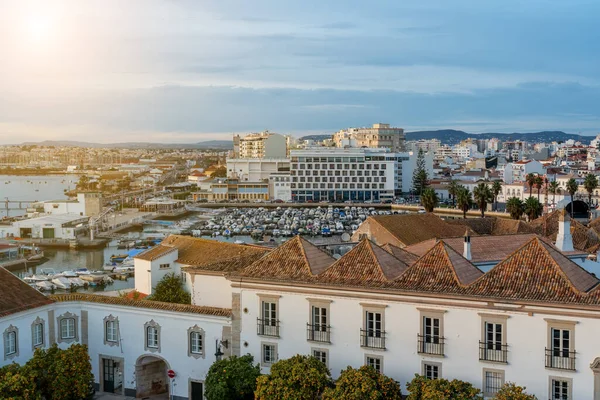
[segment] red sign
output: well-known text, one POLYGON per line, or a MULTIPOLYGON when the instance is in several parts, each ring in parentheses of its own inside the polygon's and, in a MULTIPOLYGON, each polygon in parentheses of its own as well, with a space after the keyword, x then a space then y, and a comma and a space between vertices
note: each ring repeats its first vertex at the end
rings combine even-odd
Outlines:
POLYGON ((176 376, 176 375, 175 371, 171 370, 168 370, 167 373, 168 377, 172 379, 176 376))

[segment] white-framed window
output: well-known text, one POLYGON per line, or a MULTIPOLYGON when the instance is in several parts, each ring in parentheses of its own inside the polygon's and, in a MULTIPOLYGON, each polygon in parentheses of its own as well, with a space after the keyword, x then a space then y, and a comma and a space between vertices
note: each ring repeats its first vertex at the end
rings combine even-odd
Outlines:
POLYGON ((483 369, 483 389, 485 397, 494 397, 503 386, 505 382, 505 374, 503 370, 483 369))
POLYGON ((272 343, 263 343, 262 346, 262 353, 261 360, 263 365, 270 365, 276 362, 277 362, 277 345, 272 343))
POLYGON ((567 378, 555 377, 550 377, 550 396, 549 396, 551 400, 572 400, 572 380, 567 378))
POLYGON ((64 318, 60 320, 60 333, 61 339, 75 339, 76 335, 76 331, 75 318, 64 318))
POLYGON ((159 342, 159 335, 158 330, 156 327, 150 326, 146 328, 147 347, 154 348, 158 348, 159 342))
POLYGON ((204 349, 203 336, 201 332, 193 331, 192 331, 189 338, 190 342, 190 352, 193 354, 202 354, 204 349))
POLYGON ((383 369, 383 359, 381 356, 367 355, 365 357, 365 365, 373 367, 378 373, 382 373, 383 369))
POLYGON ((329 357, 328 356, 328 350, 324 349, 312 349, 312 356, 316 358, 320 361, 326 366, 328 366, 329 357))
POLYGON ((3 336, 4 348, 4 360, 9 359, 18 356, 18 329, 11 324, 4 332, 3 336))
POLYGON ((439 379, 441 376, 441 365, 440 363, 428 362, 423 362, 422 367, 422 373, 425 378, 433 380, 435 379, 439 379))
POLYGON ((40 347, 44 346, 44 323, 38 318, 32 325, 32 344, 33 348, 40 347))
POLYGON ((105 329, 106 341, 111 342, 117 342, 118 338, 117 331, 117 322, 113 320, 109 320, 105 322, 105 329))
POLYGON ((159 264, 159 269, 168 269, 170 268, 170 264, 168 263, 164 263, 166 264, 159 264))
POLYGON ((258 319, 258 327, 257 334, 263 336, 279 337, 278 302, 278 297, 268 296, 260 296, 260 316, 258 319))

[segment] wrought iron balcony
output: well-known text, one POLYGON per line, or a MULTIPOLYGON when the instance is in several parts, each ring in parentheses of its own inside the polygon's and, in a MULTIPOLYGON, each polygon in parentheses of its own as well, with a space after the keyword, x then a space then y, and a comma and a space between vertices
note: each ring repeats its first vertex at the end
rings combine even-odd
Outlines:
POLYGON ((257 318, 257 334, 261 336, 279 337, 279 320, 271 318, 257 318))
POLYGON ((386 332, 381 330, 371 329, 361 329, 360 332, 361 343, 361 347, 377 349, 386 349, 385 342, 385 338, 386 332))
POLYGON ((507 363, 507 354, 508 352, 507 345, 494 342, 483 342, 479 341, 479 360, 484 361, 500 363, 507 363))
POLYGON ((575 362, 576 356, 575 358, 576 351, 571 351, 559 349, 551 349, 545 348, 545 364, 546 368, 576 371, 575 362))
POLYGON ((309 341, 331 343, 330 336, 330 326, 323 324, 318 324, 312 325, 307 323, 307 340, 309 341))
POLYGON ((433 335, 422 335, 418 334, 418 353, 435 355, 444 356, 444 352, 445 338, 439 336, 433 335))

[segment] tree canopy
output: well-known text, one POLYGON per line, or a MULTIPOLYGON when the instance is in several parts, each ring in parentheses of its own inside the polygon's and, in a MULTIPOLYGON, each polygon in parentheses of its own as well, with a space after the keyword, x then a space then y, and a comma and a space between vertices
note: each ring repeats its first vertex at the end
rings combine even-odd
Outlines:
POLYGON ((470 383, 455 379, 451 381, 444 379, 428 379, 417 374, 414 379, 407 383, 407 388, 410 393, 406 400, 481 400, 480 390, 476 388, 470 383))
POLYGON ((475 187, 473 192, 473 196, 477 205, 480 210, 482 219, 484 217, 485 211, 489 202, 493 201, 493 194, 490 188, 487 183, 481 182, 475 187))
POLYGON ((529 221, 532 221, 542 215, 543 210, 543 206, 537 198, 533 197, 529 197, 525 202, 523 211, 529 217, 529 221))
POLYGON ((439 202, 439 199, 437 194, 434 189, 430 188, 426 188, 423 192, 420 199, 421 201, 422 206, 424 207, 427 212, 433 212, 434 208, 438 206, 439 202))
POLYGON ((161 301, 165 302, 185 304, 191 304, 191 294, 184 290, 182 279, 174 273, 169 273, 160 280, 154 289, 154 293, 150 296, 147 297, 147 300, 161 301))
POLYGON ((413 178, 412 183, 413 191, 417 194, 422 195, 424 191, 429 185, 429 178, 428 173, 426 168, 425 157, 423 150, 419 150, 416 162, 416 166, 413 172, 413 178))
POLYGON ((363 366, 357 369, 349 367, 342 371, 340 376, 337 381, 334 388, 327 388, 323 395, 322 400, 402 400, 400 384, 392 379, 378 372, 372 366, 363 366))
POLYGON ((456 202, 459 209, 463 210, 463 218, 467 219, 466 218, 466 212, 470 209, 473 202, 471 193, 466 187, 460 186, 457 192, 456 198, 456 202))
POLYGON ((531 395, 525 392, 525 387, 518 386, 514 383, 510 382, 506 382, 503 386, 495 396, 492 400, 537 400, 537 397, 535 395, 531 395))
POLYGON ((516 220, 520 219, 522 215, 524 212, 524 204, 521 199, 520 199, 516 197, 512 197, 508 199, 506 206, 507 211, 511 214, 511 218, 516 220))
POLYGON ((217 361, 211 366, 206 377, 205 384, 206 386, 204 395, 207 400, 219 400, 223 399, 238 400, 253 400, 256 387, 256 381, 260 375, 260 368, 259 364, 253 365, 254 359, 252 355, 249 354, 239 357, 234 356, 229 358, 217 361))

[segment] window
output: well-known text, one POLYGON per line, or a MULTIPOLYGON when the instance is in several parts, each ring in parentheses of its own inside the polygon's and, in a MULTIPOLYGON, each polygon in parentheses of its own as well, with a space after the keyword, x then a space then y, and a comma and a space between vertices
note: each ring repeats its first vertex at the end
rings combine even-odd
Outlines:
POLYGON ((575 321, 562 321, 547 319, 548 325, 548 345, 546 349, 546 368, 550 368, 568 370, 575 370, 575 356, 574 335, 575 321))
POLYGON ((312 349, 312 355, 320 361, 326 366, 328 366, 328 351, 325 349, 312 349))
POLYGON ((277 361, 277 346, 276 344, 268 343, 263 343, 262 346, 262 357, 261 357, 263 366, 264 365, 269 366, 277 361))
POLYGON ((441 377, 441 363, 423 362, 422 367, 422 374, 425 378, 433 380, 433 379, 437 379, 441 377))
POLYGON ((3 337, 4 345, 4 360, 8 359, 13 358, 18 356, 18 328, 11 325, 4 331, 3 337))
POLYGON ((559 377, 550 377, 550 399, 555 400, 572 400, 572 380, 570 379, 559 377))
POLYGON ((366 347, 382 349, 385 349, 384 311, 384 306, 376 304, 363 304, 363 314, 364 318, 363 323, 363 328, 361 331, 361 346, 366 347))
POLYGON ((60 332, 61 339, 74 339, 75 337, 75 319, 73 318, 65 318, 61 320, 60 325, 60 332))
POLYGON ((112 320, 110 320, 105 322, 105 329, 106 341, 109 342, 116 342, 117 340, 117 325, 116 321, 112 320))
POLYGON ((261 298, 260 305, 261 303, 261 314, 258 319, 257 330, 257 335, 279 337, 279 323, 277 311, 278 309, 278 302, 277 298, 269 297, 265 298, 261 298))
POLYGON ((484 397, 491 397, 495 396, 505 383, 504 370, 483 369, 483 381, 484 397))
POLYGON ((153 352, 160 352, 161 347, 160 344, 160 333, 161 329, 160 325, 153 320, 151 320, 144 325, 145 339, 145 350, 153 352))
POLYGON ((507 363, 507 347, 505 333, 507 316, 503 315, 488 314, 480 313, 482 320, 482 339, 480 342, 480 360, 485 361, 507 363))
POLYGON ((168 263, 164 264, 160 264, 159 267, 161 269, 168 269, 170 268, 170 264, 168 263))
POLYGON ((41 318, 37 317, 33 322, 31 326, 32 340, 32 349, 44 346, 44 322, 41 318))
POLYGON ((204 358, 205 354, 204 349, 205 342, 204 331, 196 325, 188 329, 188 356, 198 359, 199 358, 204 358))
POLYGON ((366 355, 365 358, 365 365, 373 367, 378 373, 382 373, 383 365, 383 360, 381 356, 366 355))
POLYGON ((443 310, 419 309, 421 312, 421 333, 418 337, 418 352, 421 353, 436 355, 444 355, 443 321, 443 310))
POLYGON ((329 307, 330 301, 319 299, 308 299, 309 303, 310 321, 307 328, 307 340, 321 342, 330 342, 330 327, 328 323, 329 321, 329 307))

